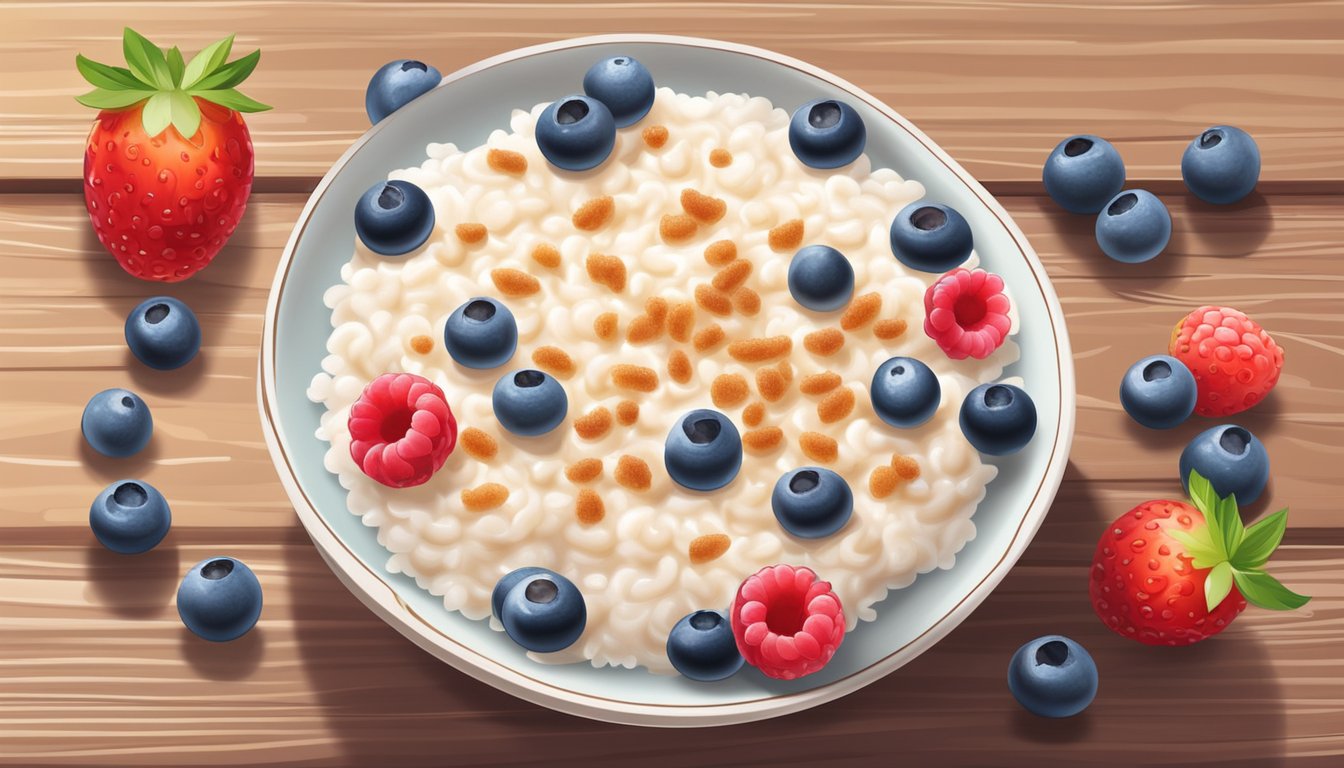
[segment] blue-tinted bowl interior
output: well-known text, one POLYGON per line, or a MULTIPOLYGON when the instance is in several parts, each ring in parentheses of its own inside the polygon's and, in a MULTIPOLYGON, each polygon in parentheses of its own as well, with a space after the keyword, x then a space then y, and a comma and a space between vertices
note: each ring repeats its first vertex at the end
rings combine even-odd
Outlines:
POLYGON ((729 704, 826 685, 874 664, 908 644, 948 615, 1003 559, 1035 496, 1055 491, 1041 487, 1065 406, 1072 410, 1072 392, 1062 392, 1056 338, 1067 338, 1050 318, 1041 284, 1002 222, 953 171, 910 134, 869 105, 823 80, 785 65, 743 53, 665 43, 638 42, 569 48, 509 61, 444 84, 381 122, 329 181, 299 238, 278 307, 275 370, 283 447, 300 484, 326 524, 366 567, 383 579, 420 617, 474 651, 542 682, 581 693, 654 704, 729 704), (894 593, 878 606, 879 618, 850 633, 835 660, 820 673, 792 682, 770 681, 748 667, 729 681, 705 684, 628 669, 595 669, 587 665, 548 666, 532 662, 502 634, 443 609, 439 599, 420 589, 411 578, 384 572, 387 553, 376 541, 375 532, 346 510, 345 492, 321 462, 327 445, 314 437, 322 408, 306 399, 305 390, 321 365, 331 316, 321 299, 354 249, 352 210, 359 195, 394 169, 421 164, 427 143, 452 141, 464 149, 482 143, 493 129, 507 128, 510 112, 577 91, 584 71, 596 59, 617 54, 632 55, 648 65, 659 85, 690 93, 743 92, 768 98, 789 112, 806 101, 826 97, 848 100, 868 125, 867 152, 874 162, 925 184, 928 199, 948 203, 962 212, 971 223, 982 265, 1005 276, 1021 314, 1021 359, 1007 374, 1021 376, 1039 408, 1038 438, 1020 454, 992 461, 1002 469, 975 516, 977 535, 959 555, 955 569, 922 575, 913 586, 894 593))

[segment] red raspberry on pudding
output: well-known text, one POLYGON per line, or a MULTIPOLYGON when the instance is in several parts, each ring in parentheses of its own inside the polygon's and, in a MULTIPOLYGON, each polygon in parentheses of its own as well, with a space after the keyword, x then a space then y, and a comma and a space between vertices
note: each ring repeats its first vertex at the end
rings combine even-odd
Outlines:
POLYGON ((782 564, 765 567, 742 582, 733 604, 730 619, 738 649, 746 661, 768 677, 790 680, 817 672, 829 662, 844 639, 845 620, 841 603, 828 582, 821 581, 811 569, 782 564))
POLYGON ((1008 315, 1010 304, 1001 276, 978 269, 974 270, 959 268, 945 274, 927 289, 924 299, 925 314, 924 331, 952 359, 960 360, 969 357, 982 360, 1000 347, 1010 331, 1011 321, 1008 315))
POLYGON ((1187 366, 1194 376, 1198 394, 1194 413, 1208 417, 1228 416, 1247 410, 1262 400, 1278 381, 1284 362, 1284 352, 1262 327, 1243 312, 1229 307, 1203 306, 1187 315, 1174 329, 1169 345, 1169 353, 1187 366))
POLYGON ((351 456, 364 473, 381 484, 397 489, 424 484, 443 465, 455 446, 457 437, 457 424, 441 389, 426 378, 408 373, 387 373, 374 379, 351 408, 348 422, 351 456))

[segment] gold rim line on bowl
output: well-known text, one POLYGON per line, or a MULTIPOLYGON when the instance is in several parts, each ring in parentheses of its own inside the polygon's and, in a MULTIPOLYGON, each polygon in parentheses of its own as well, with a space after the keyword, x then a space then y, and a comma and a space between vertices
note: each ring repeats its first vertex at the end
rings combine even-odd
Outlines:
POLYGON ((437 88, 500 65, 562 50, 613 44, 650 44, 697 48, 753 57, 791 69, 835 87, 862 101, 905 132, 954 175, 1000 223, 1027 264, 1044 303, 1055 348, 1059 411, 1046 468, 1005 550, 983 578, 921 634, 871 664, 817 688, 722 704, 662 704, 638 702, 575 691, 531 676, 482 654, 431 624, 400 597, 382 575, 365 564, 330 528, 302 487, 287 454, 275 404, 278 309, 297 247, 317 206, 338 172, 380 129, 376 124, 349 147, 321 180, 307 202, 284 249, 268 299, 259 365, 258 403, 266 440, 281 480, 302 523, 329 566, 366 606, 418 645, 464 673, 529 701, 590 718, 634 725, 671 726, 725 725, 777 716, 834 700, 882 677, 916 657, 967 617, 1005 576, 1039 528, 1061 482, 1074 432, 1074 375, 1068 335, 1062 332, 1062 310, 1052 288, 1042 280, 1044 268, 1023 234, 995 199, 926 135, 878 99, 844 79, 799 60, 756 47, 701 38, 664 35, 615 35, 584 37, 527 47, 490 57, 444 76, 437 88), (377 584, 391 597, 378 598, 371 590, 377 584), (414 623, 400 622, 389 602, 414 623), (330 544, 339 548, 339 554, 328 551, 330 544))

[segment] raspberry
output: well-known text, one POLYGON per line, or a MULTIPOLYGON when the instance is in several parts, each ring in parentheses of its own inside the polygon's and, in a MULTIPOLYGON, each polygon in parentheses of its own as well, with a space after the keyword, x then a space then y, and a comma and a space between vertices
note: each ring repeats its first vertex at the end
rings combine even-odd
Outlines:
POLYGON ((979 269, 973 270, 958 268, 940 277, 927 291, 924 298, 925 314, 924 330, 951 359, 984 358, 1000 347, 1012 326, 1008 315, 1010 304, 1008 297, 1003 293, 1004 283, 1000 276, 979 269))
POLYGON ((1194 374, 1198 395, 1194 413, 1208 417, 1228 416, 1249 409, 1264 398, 1278 381, 1284 361, 1283 351, 1262 327, 1241 311, 1227 307, 1205 306, 1192 312, 1176 325, 1169 343, 1169 353, 1181 361, 1194 374))
POLYGON ((811 569, 781 564, 765 567, 742 582, 732 606, 731 625, 738 649, 746 661, 768 677, 789 680, 817 672, 829 662, 842 642, 845 634, 845 620, 841 603, 828 582, 821 581, 811 569))
POLYGON ((443 464, 456 445, 457 425, 442 390, 426 378, 408 373, 388 373, 378 377, 367 386, 359 399, 351 408, 348 424, 351 439, 350 450, 352 458, 369 477, 389 487, 401 488, 424 484, 443 464))

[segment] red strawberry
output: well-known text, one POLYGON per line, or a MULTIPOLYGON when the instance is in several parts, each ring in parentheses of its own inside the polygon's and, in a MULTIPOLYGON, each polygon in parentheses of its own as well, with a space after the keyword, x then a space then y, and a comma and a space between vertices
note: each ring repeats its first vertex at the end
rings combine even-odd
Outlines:
POLYGON ((1175 326, 1169 344, 1169 353, 1187 366, 1195 377, 1198 397, 1194 412, 1207 417, 1227 416, 1249 409, 1265 397, 1278 381, 1284 362, 1284 352, 1263 328, 1241 311, 1228 307, 1204 306, 1193 311, 1175 326))
POLYGON ((1286 508, 1245 529, 1233 497, 1219 498, 1205 478, 1192 471, 1188 488, 1194 505, 1178 501, 1150 501, 1139 505, 1115 521, 1102 536, 1094 555, 1089 592, 1095 613, 1116 633, 1149 645, 1185 645, 1201 641, 1222 631, 1250 602, 1271 610, 1290 610, 1305 604, 1310 598, 1293 593, 1264 571, 1264 566, 1282 538, 1286 524, 1286 508))
POLYGON ((131 275, 148 280, 177 283, 211 263, 242 217, 253 180, 253 146, 241 113, 270 109, 235 90, 257 66, 259 51, 227 63, 233 36, 209 45, 186 64, 177 47, 163 51, 127 27, 122 41, 128 68, 109 66, 76 56, 77 69, 96 89, 77 98, 81 104, 101 110, 88 138, 84 162, 85 203, 99 241, 131 275))

